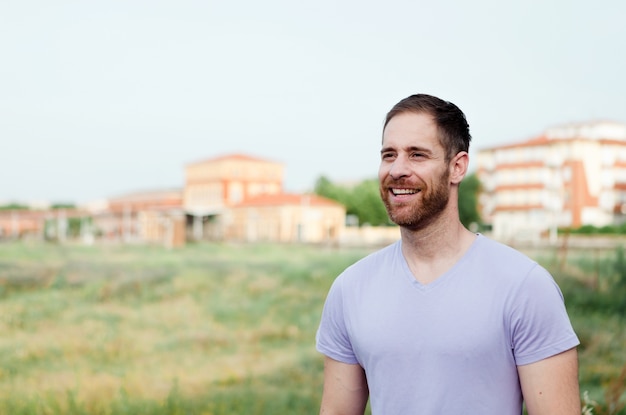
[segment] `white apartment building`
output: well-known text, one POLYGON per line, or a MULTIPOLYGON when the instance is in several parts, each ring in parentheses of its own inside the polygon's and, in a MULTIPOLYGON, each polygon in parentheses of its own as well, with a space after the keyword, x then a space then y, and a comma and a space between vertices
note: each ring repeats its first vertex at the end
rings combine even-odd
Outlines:
POLYGON ((501 240, 534 239, 549 235, 554 240, 557 228, 575 228, 585 225, 603 226, 623 223, 626 219, 626 124, 603 121, 569 124, 548 129, 541 135, 526 141, 479 150, 477 157, 477 174, 483 186, 479 201, 484 222, 492 225, 494 237, 501 240))

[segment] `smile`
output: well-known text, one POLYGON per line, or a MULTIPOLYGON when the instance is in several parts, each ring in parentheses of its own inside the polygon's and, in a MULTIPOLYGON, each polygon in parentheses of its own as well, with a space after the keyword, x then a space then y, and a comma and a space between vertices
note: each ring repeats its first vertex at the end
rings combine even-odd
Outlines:
POLYGON ((391 193, 394 195, 406 195, 415 194, 419 192, 419 190, 417 189, 403 189, 391 188, 391 193))

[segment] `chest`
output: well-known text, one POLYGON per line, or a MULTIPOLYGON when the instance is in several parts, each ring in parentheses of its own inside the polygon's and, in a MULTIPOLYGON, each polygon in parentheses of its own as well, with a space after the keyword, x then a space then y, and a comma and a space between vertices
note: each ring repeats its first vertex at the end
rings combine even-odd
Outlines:
POLYGON ((495 356, 506 359, 511 358, 510 335, 507 325, 507 311, 501 298, 486 287, 451 286, 438 288, 428 292, 421 292, 406 284, 388 284, 384 287, 374 285, 362 291, 359 298, 354 298, 349 319, 349 334, 357 356, 362 363, 378 362, 387 358, 399 361, 423 362, 428 365, 437 362, 457 362, 462 365, 491 359, 495 356))

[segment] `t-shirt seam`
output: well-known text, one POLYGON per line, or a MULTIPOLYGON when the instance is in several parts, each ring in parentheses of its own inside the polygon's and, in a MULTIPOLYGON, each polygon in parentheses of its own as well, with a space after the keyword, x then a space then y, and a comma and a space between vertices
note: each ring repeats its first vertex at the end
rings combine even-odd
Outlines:
POLYGON ((515 356, 516 365, 524 365, 531 364, 550 357, 554 356, 580 344, 580 342, 575 335, 570 335, 569 337, 561 341, 544 347, 539 350, 519 356, 515 356))
POLYGON ((332 349, 320 343, 318 343, 317 347, 317 351, 326 356, 333 359, 343 363, 350 364, 358 364, 358 360, 355 358, 347 357, 347 356, 332 349))

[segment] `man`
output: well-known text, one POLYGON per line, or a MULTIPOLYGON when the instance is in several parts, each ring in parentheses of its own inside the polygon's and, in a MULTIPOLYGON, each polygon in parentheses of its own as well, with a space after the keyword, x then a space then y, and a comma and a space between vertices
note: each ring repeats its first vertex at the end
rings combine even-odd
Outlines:
POLYGON ((464 114, 453 104, 432 96, 420 94, 403 99, 388 113, 384 124, 379 175, 381 197, 392 220, 401 227, 401 240, 359 261, 347 269, 337 278, 328 294, 317 336, 317 349, 325 355, 324 387, 320 414, 362 415, 369 398, 373 414, 462 415, 521 415, 523 402, 530 415, 577 415, 581 413, 578 381, 577 346, 579 342, 570 324, 559 288, 545 269, 513 249, 468 230, 460 223, 458 209, 458 188, 468 169, 470 133, 464 114))

